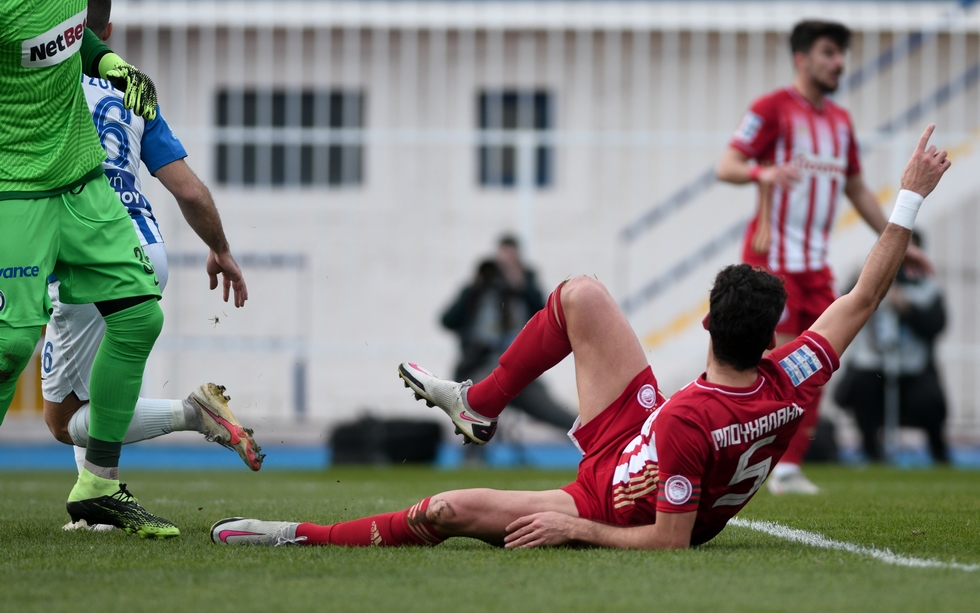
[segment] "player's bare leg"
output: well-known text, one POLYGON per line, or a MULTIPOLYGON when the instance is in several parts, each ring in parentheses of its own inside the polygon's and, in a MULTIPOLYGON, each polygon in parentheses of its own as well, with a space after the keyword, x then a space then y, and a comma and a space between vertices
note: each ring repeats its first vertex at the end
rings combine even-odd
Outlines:
POLYGON ((497 416, 529 383, 560 362, 570 353, 574 353, 581 421, 586 424, 618 397, 630 382, 647 364, 642 348, 627 320, 606 288, 597 279, 581 276, 563 283, 549 296, 546 307, 533 316, 501 358, 498 367, 485 379, 474 385, 439 379, 412 363, 402 363, 398 373, 419 399, 440 407, 450 416, 457 428, 471 443, 484 444, 493 434, 497 416))
POLYGON ((60 402, 55 402, 45 399, 43 403, 43 414, 44 420, 54 438, 60 442, 70 445, 74 444, 68 429, 68 425, 73 415, 82 407, 88 404, 88 401, 80 400, 73 390, 60 402))
POLYGON ((579 516, 575 503, 571 495, 562 490, 530 491, 509 491, 481 488, 445 492, 432 497, 428 507, 427 518, 443 536, 462 536, 476 538, 502 547, 507 525, 520 518, 535 513, 550 511, 563 513, 575 517, 579 516))
POLYGON ((567 332, 574 356, 579 408, 582 424, 587 423, 618 398, 639 372, 649 365, 635 333, 614 299, 602 283, 590 277, 580 276, 572 279, 562 287, 561 302, 564 309, 567 332))
POLYGON ((508 491, 485 489, 468 489, 446 492, 427 498, 410 508, 399 512, 382 514, 331 525, 320 525, 309 523, 266 521, 242 518, 230 518, 219 521, 211 529, 211 540, 217 544, 249 544, 278 546, 288 544, 359 546, 435 545, 452 536, 476 538, 502 547, 507 525, 521 517, 539 512, 554 511, 577 517, 578 513, 572 497, 562 490, 534 491, 508 491))

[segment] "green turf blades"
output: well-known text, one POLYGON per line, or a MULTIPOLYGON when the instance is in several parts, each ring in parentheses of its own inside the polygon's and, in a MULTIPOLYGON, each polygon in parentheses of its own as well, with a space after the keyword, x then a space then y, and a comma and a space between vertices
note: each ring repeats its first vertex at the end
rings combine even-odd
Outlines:
MULTIPOLYGON (((518 551, 495 548, 473 539, 453 538, 436 547, 377 548, 317 547, 218 547, 209 540, 209 529, 217 519, 245 514, 262 519, 330 523, 411 506, 424 497, 440 491, 476 487, 525 490, 558 488, 573 480, 575 472, 519 469, 437 469, 417 467, 336 467, 325 471, 169 470, 127 470, 128 481, 139 482, 140 502, 180 526, 181 537, 148 541, 127 536, 122 532, 63 531, 65 480, 74 478, 71 462, 62 471, 0 470, 0 564, 6 576, 0 587, 0 609, 28 613, 78 613, 79 609, 97 607, 100 613, 133 613, 134 609, 166 613, 198 611, 348 613, 391 610, 400 613, 536 613, 559 610, 566 613, 643 610, 728 613, 826 612, 975 613, 980 597, 980 572, 897 566, 857 553, 817 548, 740 526, 730 526, 705 546, 691 550, 662 552, 564 548, 518 551), (460 577, 476 577, 497 587, 490 598, 460 598, 460 577)), ((980 471, 945 469, 902 470, 875 466, 859 469, 812 465, 806 473, 824 492, 812 497, 774 497, 763 489, 745 508, 742 517, 822 534, 827 538, 912 557, 967 564, 980 564, 980 471)))
POLYGON ((172 522, 154 515, 142 508, 123 482, 117 492, 111 495, 66 503, 67 510, 73 521, 84 519, 91 525, 98 524, 110 524, 122 529, 128 534, 136 534, 142 538, 165 538, 179 536, 180 531, 172 522))

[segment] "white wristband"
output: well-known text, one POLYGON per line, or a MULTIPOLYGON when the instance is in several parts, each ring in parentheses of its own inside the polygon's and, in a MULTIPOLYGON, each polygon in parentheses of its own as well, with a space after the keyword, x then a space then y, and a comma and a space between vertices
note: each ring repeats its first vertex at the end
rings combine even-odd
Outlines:
POLYGON ((910 230, 913 229, 916 216, 924 197, 913 191, 902 189, 898 194, 895 205, 890 217, 889 222, 903 227, 910 230))

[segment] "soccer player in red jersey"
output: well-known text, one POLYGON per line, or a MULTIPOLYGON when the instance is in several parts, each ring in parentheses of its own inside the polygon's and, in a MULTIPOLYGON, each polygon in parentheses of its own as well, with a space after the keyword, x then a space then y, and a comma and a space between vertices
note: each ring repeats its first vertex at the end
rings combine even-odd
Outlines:
POLYGON ((710 311, 704 323, 710 334, 706 373, 665 401, 637 338, 611 295, 593 277, 576 277, 560 285, 502 356, 493 374, 476 384, 438 379, 412 363, 402 363, 398 373, 419 398, 444 410, 469 442, 483 445, 492 437, 498 414, 523 387, 573 352, 581 414, 570 435, 584 453, 575 481, 560 489, 545 491, 455 490, 434 495, 407 509, 330 525, 235 518, 220 520, 211 529, 212 542, 223 544, 329 544, 349 546, 434 545, 452 536, 466 536, 509 547, 532 547, 572 543, 621 548, 683 548, 708 542, 751 499, 785 451, 806 416, 806 403, 839 365, 839 356, 878 306, 903 260, 917 209, 950 165, 945 152, 926 146, 935 126, 929 125, 905 169, 895 211, 869 257, 854 290, 834 302, 809 329, 792 342, 763 357, 775 344, 775 330, 786 299, 782 280, 765 270, 741 263, 721 270, 710 293, 710 311))
MULTIPOLYGON (((746 113, 719 164, 717 174, 721 180, 737 184, 759 183, 756 215, 747 228, 743 248, 743 262, 765 267, 783 279, 788 296, 786 309, 777 327, 777 346, 785 345, 811 326, 837 296, 827 258, 829 237, 843 192, 861 216, 878 234, 884 231, 887 222, 877 200, 862 179, 856 139, 849 113, 826 96, 837 90, 850 38, 849 28, 834 22, 802 21, 795 26, 789 40, 796 74, 792 84, 758 98, 746 113)), ((818 493, 818 488, 799 471, 817 423, 821 393, 818 389, 808 402, 805 420, 767 485, 772 493, 818 493)), ((928 269, 930 265, 922 251, 911 245, 905 257, 910 264, 928 269)))

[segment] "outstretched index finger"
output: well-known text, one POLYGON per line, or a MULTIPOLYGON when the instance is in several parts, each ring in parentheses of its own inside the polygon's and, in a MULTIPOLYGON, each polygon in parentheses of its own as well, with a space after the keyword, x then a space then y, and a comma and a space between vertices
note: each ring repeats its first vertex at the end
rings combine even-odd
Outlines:
POLYGON ((917 152, 925 152, 925 150, 929 140, 935 129, 935 124, 929 124, 921 136, 917 146, 917 152))

